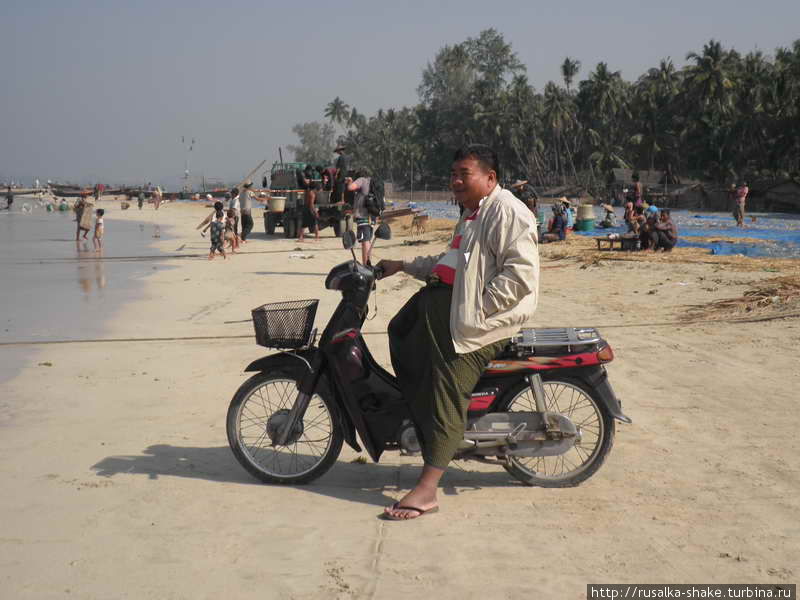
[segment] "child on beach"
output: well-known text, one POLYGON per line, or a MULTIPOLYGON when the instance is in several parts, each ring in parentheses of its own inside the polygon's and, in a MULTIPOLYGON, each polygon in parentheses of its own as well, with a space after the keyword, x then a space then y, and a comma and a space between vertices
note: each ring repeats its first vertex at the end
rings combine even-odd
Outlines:
POLYGON ((217 251, 226 259, 223 236, 225 227, 225 216, 221 205, 216 210, 215 214, 207 225, 203 229, 201 232, 203 235, 210 226, 211 230, 211 246, 208 260, 213 260, 217 251))
POLYGON ((104 209, 101 208, 96 210, 96 219, 93 240, 93 244, 96 252, 100 252, 103 246, 104 226, 104 209))
POLYGON ((231 254, 235 253, 239 246, 239 237, 236 232, 236 228, 238 219, 235 209, 232 208, 227 210, 227 217, 225 221, 225 231, 224 236, 225 242, 230 244, 231 254))

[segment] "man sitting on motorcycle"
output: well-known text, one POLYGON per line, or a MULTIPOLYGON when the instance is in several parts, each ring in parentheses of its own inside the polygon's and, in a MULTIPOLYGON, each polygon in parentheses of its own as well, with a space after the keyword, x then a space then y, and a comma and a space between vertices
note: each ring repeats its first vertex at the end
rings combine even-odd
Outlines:
POLYGON ((464 209, 455 229, 448 251, 437 256, 418 257, 411 261, 382 260, 379 264, 387 277, 401 270, 428 283, 414 295, 392 320, 389 329, 391 359, 401 390, 410 407, 423 452, 424 466, 416 486, 397 503, 385 509, 384 517, 395 520, 412 519, 438 509, 437 494, 438 484, 464 435, 470 395, 486 365, 533 314, 538 300, 539 259, 536 234, 529 210, 508 191, 498 185, 499 164, 496 153, 486 146, 475 144, 457 150, 453 159, 450 184, 456 200, 464 209))

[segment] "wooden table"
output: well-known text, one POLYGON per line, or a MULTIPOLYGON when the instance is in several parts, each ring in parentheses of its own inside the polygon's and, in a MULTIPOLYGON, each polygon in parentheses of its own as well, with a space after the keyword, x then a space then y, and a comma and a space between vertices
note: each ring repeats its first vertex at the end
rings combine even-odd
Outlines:
POLYGON ((607 244, 607 249, 612 250, 614 249, 615 244, 618 244, 620 250, 626 250, 628 251, 636 249, 636 242, 638 238, 634 236, 635 237, 621 237, 617 238, 599 237, 594 238, 597 244, 598 251, 603 249, 600 244, 607 244))

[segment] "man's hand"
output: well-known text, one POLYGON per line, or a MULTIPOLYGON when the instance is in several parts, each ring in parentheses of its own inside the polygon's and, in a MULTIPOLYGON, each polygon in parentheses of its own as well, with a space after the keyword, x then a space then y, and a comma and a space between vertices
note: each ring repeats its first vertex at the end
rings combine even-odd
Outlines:
POLYGON ((381 260, 376 266, 384 271, 383 278, 388 277, 398 272, 403 270, 403 261, 395 260, 381 260))

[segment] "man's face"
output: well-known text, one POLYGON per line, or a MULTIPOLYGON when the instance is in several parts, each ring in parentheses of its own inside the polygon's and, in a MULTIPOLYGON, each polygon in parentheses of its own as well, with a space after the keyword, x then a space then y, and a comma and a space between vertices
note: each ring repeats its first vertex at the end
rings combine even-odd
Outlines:
POLYGON ((468 208, 477 208, 479 201, 493 190, 497 182, 497 176, 494 170, 488 170, 477 160, 473 158, 467 158, 462 160, 454 162, 451 169, 450 185, 457 202, 468 208))

